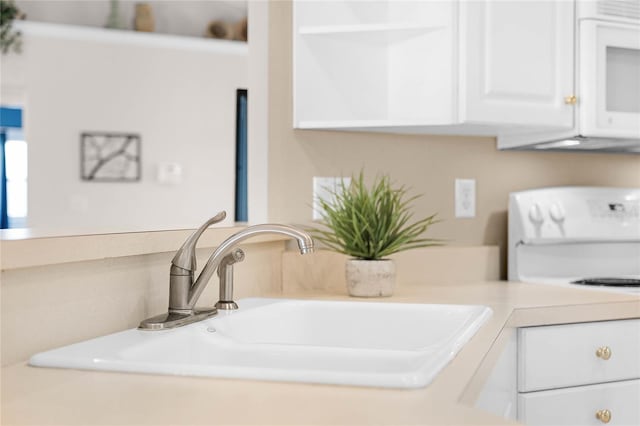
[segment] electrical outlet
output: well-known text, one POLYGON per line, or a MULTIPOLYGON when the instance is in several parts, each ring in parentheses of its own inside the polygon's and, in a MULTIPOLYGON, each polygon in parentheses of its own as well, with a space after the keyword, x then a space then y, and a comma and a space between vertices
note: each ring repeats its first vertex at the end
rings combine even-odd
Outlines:
POLYGON ((333 202, 333 192, 340 189, 342 181, 345 186, 349 186, 351 182, 351 177, 313 177, 313 212, 312 217, 313 221, 322 219, 322 211, 319 200, 323 200, 330 203, 333 202))
POLYGON ((476 214, 476 183, 475 179, 455 179, 455 216, 458 218, 473 218, 476 214))

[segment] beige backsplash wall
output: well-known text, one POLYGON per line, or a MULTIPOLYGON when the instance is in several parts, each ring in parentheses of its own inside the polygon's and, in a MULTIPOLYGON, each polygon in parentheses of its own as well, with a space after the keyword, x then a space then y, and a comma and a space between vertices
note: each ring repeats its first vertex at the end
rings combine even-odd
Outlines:
POLYGON ((503 278, 506 273, 505 251, 507 226, 507 200, 509 192, 538 187, 566 185, 590 185, 640 187, 640 156, 617 154, 514 152, 497 151, 495 138, 440 136, 414 136, 368 133, 292 130, 292 7, 289 1, 270 2, 269 58, 269 220, 278 222, 305 223, 311 220, 312 176, 349 176, 363 168, 371 178, 377 173, 388 173, 396 182, 410 186, 414 193, 425 195, 416 202, 417 216, 437 212, 443 221, 432 228, 431 236, 448 239, 452 245, 499 245, 502 250, 503 278), (455 219, 454 214, 454 178, 474 178, 477 184, 477 214, 475 219, 455 219))
MULTIPOLYGON (((0 272, 0 332, 1 338, 0 359, 3 366, 27 359, 35 353, 99 336, 135 327, 145 318, 166 312, 169 294, 169 268, 174 252, 118 257, 4 270, 0 272)), ((242 245, 247 258, 234 269, 235 280, 234 297, 238 299, 280 294, 282 287, 281 257, 285 246, 283 240, 242 245)), ((200 298, 197 306, 212 306, 218 299, 218 280, 214 276, 200 298)), ((204 266, 213 248, 208 247, 197 250, 198 265, 204 266)), ((143 233, 138 238, 148 238, 143 233)))

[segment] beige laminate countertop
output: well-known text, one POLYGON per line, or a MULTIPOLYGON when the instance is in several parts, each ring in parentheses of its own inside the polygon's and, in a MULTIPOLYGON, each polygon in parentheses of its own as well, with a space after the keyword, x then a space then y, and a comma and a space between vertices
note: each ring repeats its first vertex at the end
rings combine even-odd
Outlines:
MULTIPOLYGON (((472 405, 504 344, 502 337, 515 327, 640 317, 640 298, 632 295, 540 285, 499 282, 484 282, 475 284, 444 286, 400 286, 393 297, 375 301, 430 303, 483 304, 493 308, 493 316, 430 385, 423 389, 405 390, 199 378, 33 368, 21 363, 1 369, 1 419, 3 425, 195 425, 254 424, 259 425, 352 424, 508 424, 512 422, 474 408, 472 405)), ((333 294, 287 294, 286 297, 342 299, 347 297, 333 294)))

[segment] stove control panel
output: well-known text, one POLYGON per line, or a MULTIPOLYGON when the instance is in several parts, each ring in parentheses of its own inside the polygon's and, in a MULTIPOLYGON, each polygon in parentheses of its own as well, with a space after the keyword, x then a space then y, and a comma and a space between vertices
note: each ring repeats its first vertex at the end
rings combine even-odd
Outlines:
POLYGON ((592 187, 556 187, 510 193, 508 219, 508 278, 514 281, 526 281, 528 277, 555 280, 571 277, 579 278, 590 277, 640 277, 640 188, 631 189, 592 187))
POLYGON ((515 232, 516 236, 522 240, 541 239, 591 239, 626 240, 635 238, 640 239, 640 187, 635 189, 591 187, 557 187, 518 192, 510 194, 509 216, 510 232, 515 232))

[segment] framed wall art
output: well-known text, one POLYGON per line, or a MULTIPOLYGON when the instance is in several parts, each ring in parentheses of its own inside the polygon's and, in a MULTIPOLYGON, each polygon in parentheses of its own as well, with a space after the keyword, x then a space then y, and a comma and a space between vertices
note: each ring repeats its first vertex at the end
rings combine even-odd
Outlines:
POLYGON ((120 182, 133 182, 141 180, 141 138, 139 134, 104 132, 82 132, 80 146, 81 168, 81 179, 87 181, 120 182))

